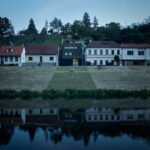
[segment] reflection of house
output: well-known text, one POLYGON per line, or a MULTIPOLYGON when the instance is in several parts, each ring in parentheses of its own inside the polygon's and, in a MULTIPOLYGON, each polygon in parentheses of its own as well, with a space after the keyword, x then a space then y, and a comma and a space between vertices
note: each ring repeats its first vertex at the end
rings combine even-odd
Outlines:
POLYGON ((44 109, 40 108, 42 109, 26 109, 26 124, 53 124, 58 123, 59 120, 58 115, 58 109, 51 109, 53 108, 49 109, 49 108, 44 109))
POLYGON ((59 112, 59 120, 63 122, 74 123, 83 121, 83 115, 84 111, 85 110, 81 109, 74 111, 72 111, 68 109, 60 109, 59 112))
POLYGON ((0 123, 3 124, 24 124, 26 120, 25 114, 26 116, 25 112, 25 109, 0 109, 0 123))
POLYGON ((131 122, 136 121, 150 121, 150 109, 135 109, 125 110, 113 109, 115 110, 108 108, 109 109, 103 108, 101 108, 101 109, 97 107, 98 108, 91 108, 86 110, 85 113, 85 120, 88 122, 128 122, 133 121, 131 122))
POLYGON ((22 63, 25 63, 25 48, 22 46, 4 46, 0 47, 0 64, 3 65, 15 65, 22 66, 22 63))
POLYGON ((58 59, 59 49, 58 45, 27 45, 25 46, 26 50, 26 64, 24 65, 45 65, 58 66, 58 59))
POLYGON ((62 49, 60 53, 60 65, 63 66, 78 66, 82 65, 82 45, 80 44, 64 44, 62 47, 62 49))
POLYGON ((91 108, 86 110, 85 113, 85 120, 88 122, 101 122, 112 121, 116 122, 114 121, 120 121, 120 115, 117 113, 112 109, 108 108, 109 109, 103 108, 101 108, 101 109, 97 107, 95 108, 91 108))

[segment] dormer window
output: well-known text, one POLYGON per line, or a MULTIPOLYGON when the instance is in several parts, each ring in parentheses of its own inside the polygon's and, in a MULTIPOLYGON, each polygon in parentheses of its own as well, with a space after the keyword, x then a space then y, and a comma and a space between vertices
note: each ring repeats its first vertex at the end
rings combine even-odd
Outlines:
POLYGON ((7 49, 7 53, 12 53, 13 51, 13 49, 7 49))
POLYGON ((65 52, 65 56, 68 56, 68 52, 65 52))
POLYGON ((72 52, 69 52, 69 56, 72 56, 72 52))

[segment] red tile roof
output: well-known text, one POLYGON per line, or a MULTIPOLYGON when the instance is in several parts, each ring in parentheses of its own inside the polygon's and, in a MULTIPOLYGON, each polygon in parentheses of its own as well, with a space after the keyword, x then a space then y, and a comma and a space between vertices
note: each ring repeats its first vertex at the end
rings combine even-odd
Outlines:
POLYGON ((125 43, 127 44, 121 44, 121 47, 124 48, 150 48, 150 44, 133 44, 135 43, 131 44, 125 43))
POLYGON ((113 41, 93 41, 87 45, 87 48, 120 48, 121 46, 121 45, 113 41))
POLYGON ((54 55, 58 54, 58 50, 59 46, 57 45, 26 45, 25 47, 26 51, 26 55, 54 55))
POLYGON ((0 56, 21 56, 23 50, 23 46, 1 46, 0 49, 0 56), (7 52, 7 50, 9 50, 12 49, 12 52, 7 52))

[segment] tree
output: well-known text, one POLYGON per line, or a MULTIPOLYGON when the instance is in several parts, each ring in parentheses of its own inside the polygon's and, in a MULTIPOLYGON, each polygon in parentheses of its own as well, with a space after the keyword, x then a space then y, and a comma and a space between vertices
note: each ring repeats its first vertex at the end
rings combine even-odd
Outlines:
POLYGON ((48 33, 48 21, 46 19, 45 24, 45 28, 48 33))
POLYGON ((0 17, 0 39, 4 40, 3 39, 4 37, 8 37, 9 36, 14 35, 14 29, 12 25, 10 20, 8 18, 4 17, 5 18, 0 17))
POLYGON ((26 33, 30 35, 30 34, 37 35, 38 33, 34 23, 34 20, 31 18, 29 22, 29 25, 26 33))
POLYGON ((83 18, 83 20, 82 21, 84 26, 87 27, 91 27, 91 24, 89 14, 86 12, 85 11, 83 18))
POLYGON ((45 27, 43 27, 40 33, 40 38, 42 42, 45 41, 45 40, 47 36, 47 31, 45 27))
POLYGON ((65 24, 63 27, 62 25, 62 29, 61 29, 63 34, 70 34, 71 32, 71 25, 72 24, 69 23, 65 24))
POLYGON ((53 31, 53 33, 56 29, 58 33, 59 33, 62 27, 62 23, 61 20, 55 17, 50 24, 51 28, 52 26, 53 31))
POLYGON ((118 55, 115 55, 114 58, 114 60, 117 64, 118 66, 120 62, 120 59, 118 55))
POLYGON ((98 20, 95 15, 93 22, 93 26, 94 30, 97 30, 98 24, 98 20))

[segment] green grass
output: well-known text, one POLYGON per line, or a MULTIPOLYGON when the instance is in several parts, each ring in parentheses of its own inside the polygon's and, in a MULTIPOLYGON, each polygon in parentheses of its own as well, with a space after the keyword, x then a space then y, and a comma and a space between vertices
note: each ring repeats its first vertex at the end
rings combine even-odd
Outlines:
POLYGON ((56 72, 50 82, 47 88, 49 89, 53 88, 51 89, 75 89, 73 88, 80 89, 94 89, 96 88, 94 83, 90 75, 87 71, 86 67, 58 67, 56 72), (71 71, 72 70, 74 71, 71 71))

